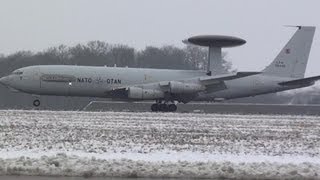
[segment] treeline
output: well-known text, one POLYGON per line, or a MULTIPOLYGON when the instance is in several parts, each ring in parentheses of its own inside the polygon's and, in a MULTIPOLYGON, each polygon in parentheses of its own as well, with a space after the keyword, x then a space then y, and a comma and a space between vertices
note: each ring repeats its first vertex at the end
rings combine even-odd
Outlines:
MULTIPOLYGON (((41 52, 22 51, 6 56, 0 56, 0 70, 1 76, 5 75, 16 69, 27 66, 34 65, 73 65, 96 66, 109 66, 128 67, 151 68, 178 69, 195 70, 206 69, 207 65, 207 48, 203 48, 195 46, 188 45, 183 48, 172 46, 155 47, 149 46, 142 50, 137 50, 131 47, 124 45, 114 45, 99 41, 92 41, 85 44, 80 44, 70 47, 63 45, 49 48, 41 52)), ((231 70, 231 63, 224 60, 224 66, 226 70, 231 70)))

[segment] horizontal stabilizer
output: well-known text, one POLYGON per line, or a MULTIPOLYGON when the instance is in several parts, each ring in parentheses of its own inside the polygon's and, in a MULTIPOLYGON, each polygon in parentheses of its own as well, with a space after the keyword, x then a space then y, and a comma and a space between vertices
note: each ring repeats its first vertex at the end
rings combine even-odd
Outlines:
POLYGON ((203 83, 201 84, 207 85, 222 82, 220 81, 224 81, 231 80, 241 78, 248 76, 257 75, 255 74, 259 74, 262 72, 236 72, 238 73, 227 74, 215 76, 211 76, 201 77, 199 80, 203 83))
POLYGON ((311 77, 300 79, 289 81, 279 83, 279 85, 287 86, 300 85, 309 84, 313 83, 318 80, 320 79, 320 76, 314 76, 312 77, 311 77))

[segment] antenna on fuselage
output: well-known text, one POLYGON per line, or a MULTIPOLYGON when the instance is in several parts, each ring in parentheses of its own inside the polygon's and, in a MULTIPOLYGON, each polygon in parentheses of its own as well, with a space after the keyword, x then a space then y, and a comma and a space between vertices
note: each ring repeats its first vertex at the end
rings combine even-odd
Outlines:
POLYGON ((239 46, 245 44, 246 42, 245 40, 235 37, 230 36, 212 35, 202 35, 198 36, 194 36, 189 38, 185 40, 182 41, 187 44, 192 44, 202 46, 209 47, 208 59, 207 74, 208 75, 214 75, 225 74, 224 69, 222 66, 222 55, 221 50, 222 48, 239 46))

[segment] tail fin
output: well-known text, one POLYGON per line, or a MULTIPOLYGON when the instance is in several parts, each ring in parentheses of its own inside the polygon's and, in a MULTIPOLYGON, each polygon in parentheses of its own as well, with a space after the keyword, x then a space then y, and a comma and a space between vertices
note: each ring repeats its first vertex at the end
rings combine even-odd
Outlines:
POLYGON ((273 62, 261 72, 276 76, 282 77, 303 78, 304 76, 310 51, 313 38, 316 28, 311 26, 298 26, 298 29, 293 36, 277 56, 273 62))

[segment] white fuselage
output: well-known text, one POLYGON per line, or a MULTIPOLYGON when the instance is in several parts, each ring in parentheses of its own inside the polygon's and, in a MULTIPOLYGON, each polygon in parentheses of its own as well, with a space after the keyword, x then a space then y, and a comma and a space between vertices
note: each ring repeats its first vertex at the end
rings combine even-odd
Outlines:
MULTIPOLYGON (((75 96, 114 98, 106 93, 120 87, 124 87, 154 83, 168 81, 177 81, 206 76, 206 72, 201 71, 181 70, 155 69, 126 68, 112 67, 71 66, 64 65, 49 65, 45 66, 32 66, 19 69, 7 77, 6 81, 8 86, 17 90, 31 94, 42 95, 75 96)), ((220 99, 230 99, 257 95, 282 91, 290 89, 299 88, 304 86, 282 86, 277 84, 280 82, 292 80, 292 78, 281 78, 263 74, 258 74, 237 79, 225 81, 225 89, 209 92, 201 92, 192 100, 212 101, 220 99)))

